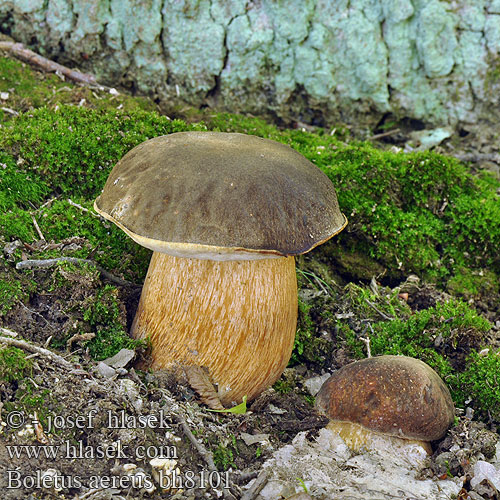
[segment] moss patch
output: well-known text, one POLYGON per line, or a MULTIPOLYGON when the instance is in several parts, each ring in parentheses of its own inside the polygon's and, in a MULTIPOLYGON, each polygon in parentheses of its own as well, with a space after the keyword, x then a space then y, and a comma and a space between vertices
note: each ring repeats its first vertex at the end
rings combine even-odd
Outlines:
POLYGON ((365 289, 351 287, 351 291, 347 294, 361 319, 371 315, 361 301, 369 300, 373 312, 379 311, 389 315, 393 309, 391 319, 384 319, 370 323, 369 328, 362 329, 363 321, 356 323, 341 320, 341 334, 354 357, 362 358, 366 356, 366 346, 361 337, 369 337, 372 355, 383 355, 387 354, 411 356, 422 360, 434 368, 450 387, 454 401, 460 409, 471 405, 483 416, 495 406, 500 407, 500 394, 494 381, 500 367, 500 356, 492 352, 485 356, 479 356, 478 351, 489 342, 491 324, 474 309, 460 300, 454 299, 438 303, 434 306, 407 314, 401 308, 397 311, 390 307, 390 297, 396 294, 376 295, 365 289))
MULTIPOLYGON (((39 72, 28 65, 17 60, 6 57, 0 57, 0 92, 9 95, 3 102, 4 106, 17 112, 23 112, 48 105, 70 104, 97 109, 121 109, 125 111, 143 110, 152 111, 156 109, 156 105, 149 99, 138 97, 133 98, 124 94, 111 94, 106 90, 75 85, 70 82, 63 81, 56 74, 39 72)), ((0 122, 10 120, 13 114, 0 109, 0 122)))
POLYGON ((187 130, 207 130, 204 125, 188 125, 184 122, 170 119, 153 112, 135 111, 104 111, 65 105, 60 105, 57 109, 44 107, 22 115, 10 121, 0 135, 0 145, 18 157, 17 161, 25 172, 36 173, 38 178, 44 177, 52 193, 94 198, 99 194, 112 167, 126 152, 145 140, 157 136, 187 130))
POLYGON ((22 379, 26 376, 28 376, 32 368, 32 363, 31 359, 27 359, 24 351, 15 347, 2 347, 0 349, 0 380, 7 382, 11 382, 22 379))

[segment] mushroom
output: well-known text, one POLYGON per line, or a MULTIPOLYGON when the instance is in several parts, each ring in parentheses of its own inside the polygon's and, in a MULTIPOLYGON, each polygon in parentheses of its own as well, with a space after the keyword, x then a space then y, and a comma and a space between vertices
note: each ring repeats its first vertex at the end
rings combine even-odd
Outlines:
POLYGON ((153 252, 131 333, 137 339, 150 338, 152 345, 151 369, 165 369, 193 365, 206 367, 217 386, 220 399, 225 404, 253 399, 280 376, 289 360, 294 342, 297 318, 297 290, 294 255, 306 253, 341 231, 346 226, 346 219, 339 209, 334 186, 325 174, 295 150, 274 141, 237 133, 199 132, 181 132, 148 140, 128 152, 115 166, 94 205, 97 212, 121 228, 133 239, 153 252))
POLYGON ((356 361, 337 370, 322 386, 316 397, 316 405, 320 412, 330 418, 328 428, 341 436, 348 447, 357 452, 363 447, 371 449, 378 438, 383 437, 397 447, 408 443, 419 444, 427 453, 432 454, 430 442, 442 438, 454 419, 454 406, 448 389, 442 380, 432 368, 418 359, 402 356, 385 355, 356 361))

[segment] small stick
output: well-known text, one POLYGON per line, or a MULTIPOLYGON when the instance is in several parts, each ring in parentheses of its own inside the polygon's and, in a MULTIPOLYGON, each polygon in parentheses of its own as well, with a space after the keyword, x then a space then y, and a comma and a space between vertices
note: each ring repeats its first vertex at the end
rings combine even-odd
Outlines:
POLYGON ((71 350, 73 343, 83 341, 88 341, 93 339, 97 335, 93 332, 86 332, 88 333, 79 334, 75 334, 66 342, 66 346, 68 350, 71 350))
POLYGON ((371 356, 370 338, 368 337, 359 337, 359 339, 365 343, 367 352, 367 357, 370 358, 371 356))
POLYGON ((70 199, 68 197, 67 201, 70 205, 79 209, 85 212, 89 212, 90 211, 86 208, 74 202, 70 199))
POLYGON ((268 475, 266 470, 264 468, 259 474, 250 488, 242 495, 241 500, 254 500, 266 484, 268 481, 268 475))
MULTIPOLYGON (((29 343, 23 340, 0 336, 0 342, 9 345, 25 350, 29 352, 41 355, 49 359, 58 365, 68 370, 74 370, 75 366, 60 356, 47 349, 29 343)), ((0 328, 0 330, 3 334, 3 328, 0 328)))
POLYGON ((3 111, 13 115, 14 116, 18 116, 19 114, 18 112, 10 108, 6 107, 1 107, 0 109, 3 110, 3 111))
POLYGON ((59 257, 59 258, 36 260, 32 259, 21 261, 16 264, 16 269, 20 270, 22 269, 45 268, 54 267, 60 262, 66 262, 79 264, 84 263, 90 264, 96 267, 97 270, 108 280, 115 283, 120 286, 129 286, 138 287, 142 286, 125 280, 113 275, 97 264, 93 260, 71 257, 59 257))
POLYGON ((190 429, 188 425, 182 416, 176 414, 172 414, 172 415, 180 425, 184 433, 191 443, 206 462, 210 471, 216 473, 217 469, 214 462, 212 453, 205 448, 202 443, 197 440, 190 429))
POLYGON ((38 211, 42 210, 44 208, 49 205, 59 197, 55 197, 50 199, 41 205, 38 209, 38 211))
POLYGON ((315 275, 313 277, 320 287, 325 294, 325 295, 329 296, 330 295, 329 293, 325 287, 322 283, 320 279, 315 275))
POLYGON ((385 314, 385 313, 380 310, 372 303, 367 299, 365 299, 365 302, 370 306, 381 316, 385 319, 388 320, 394 320, 394 318, 385 314))
POLYGON ((34 216, 32 214, 32 220, 35 228, 41 240, 46 241, 44 236, 40 229, 40 228, 34 216))
POLYGON ((382 133, 376 134, 367 138, 367 140, 375 140, 380 139, 397 133, 401 130, 399 128, 395 128, 395 129, 390 130, 382 133))
POLYGON ((0 332, 3 336, 4 335, 11 337, 15 337, 18 336, 17 332, 12 331, 8 329, 1 327, 0 328, 0 332))
POLYGON ((34 65, 42 69, 47 72, 55 72, 63 75, 71 80, 91 86, 99 86, 95 76, 77 71, 78 70, 73 70, 48 59, 27 48, 21 43, 2 41, 4 42, 0 42, 0 50, 8 50, 17 58, 34 65))
POLYGON ((89 213, 93 216, 102 220, 103 220, 103 216, 102 218, 99 214, 97 214, 90 210, 74 202, 70 199, 68 197, 67 201, 70 205, 81 210, 82 211, 89 213))

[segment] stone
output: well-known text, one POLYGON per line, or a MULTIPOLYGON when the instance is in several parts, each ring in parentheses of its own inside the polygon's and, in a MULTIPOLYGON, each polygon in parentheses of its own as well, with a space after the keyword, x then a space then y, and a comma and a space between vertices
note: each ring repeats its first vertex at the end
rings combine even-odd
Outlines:
POLYGON ((422 120, 431 128, 454 127, 461 123, 497 123, 500 119, 499 98, 500 0, 484 0, 445 2, 437 0, 403 1, 362 0, 358 2, 315 0, 291 0, 287 2, 247 2, 240 0, 161 1, 113 0, 0 0, 0 23, 14 38, 51 57, 63 60, 95 74, 101 83, 114 85, 131 81, 140 91, 174 104, 189 103, 195 106, 208 105, 235 111, 272 114, 286 121, 299 121, 333 125, 340 120, 360 127, 373 126, 387 113, 422 120))
POLYGON ((102 362, 114 368, 123 368, 133 359, 135 355, 135 351, 130 349, 123 348, 117 353, 113 356, 106 359, 102 362))

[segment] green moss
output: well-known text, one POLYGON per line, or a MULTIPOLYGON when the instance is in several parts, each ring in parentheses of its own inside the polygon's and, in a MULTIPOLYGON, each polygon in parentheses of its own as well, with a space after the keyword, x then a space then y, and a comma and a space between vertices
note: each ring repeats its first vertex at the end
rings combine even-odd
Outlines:
POLYGON ((214 463, 218 470, 226 471, 231 467, 236 469, 235 458, 239 453, 239 452, 235 436, 232 433, 228 438, 225 443, 219 443, 213 450, 213 455, 214 463))
POLYGON ((338 187, 339 202, 350 218, 351 224, 350 230, 340 237, 341 242, 350 241, 352 247, 366 253, 391 269, 396 269, 406 273, 412 271, 434 279, 446 276, 456 264, 475 266, 481 261, 490 265, 498 258, 494 249, 500 242, 500 219, 495 219, 500 213, 496 194, 479 179, 474 178, 455 160, 430 153, 407 154, 378 151, 364 143, 337 149, 336 153, 331 154, 331 166, 324 169, 338 187), (356 241, 351 237, 356 233, 356 241), (474 250, 467 254, 469 248, 474 250))
POLYGON ((497 275, 489 270, 473 270, 465 268, 459 268, 456 272, 447 282, 447 289, 449 293, 456 296, 460 296, 467 300, 472 299, 477 299, 485 297, 494 297, 499 294, 499 284, 497 275))
POLYGON ((23 159, 22 170, 42 176, 47 179, 52 192, 85 197, 90 200, 95 198, 101 190, 113 165, 129 150, 138 144, 152 137, 185 130, 204 130, 204 125, 190 126, 179 120, 172 120, 152 112, 136 111, 127 113, 122 111, 101 111, 64 105, 57 109, 41 108, 27 114, 23 114, 7 124, 0 137, 0 145, 23 159))
POLYGON ((381 288, 379 294, 374 293, 370 288, 352 283, 348 283, 344 288, 343 293, 343 308, 360 318, 365 319, 371 318, 377 320, 384 316, 393 318, 397 317, 401 318, 405 318, 411 315, 411 310, 406 303, 398 298, 398 291, 381 288))
POLYGON ((26 299, 27 295, 20 281, 0 281, 0 317, 4 315, 19 301, 23 301, 26 299))
POLYGON ((311 304, 308 304, 299 299, 299 304, 298 323, 293 350, 289 364, 291 366, 304 362, 317 363, 324 361, 325 357, 332 349, 331 343, 324 339, 318 337, 315 333, 316 328, 315 323, 311 317, 311 304))
POLYGON ((26 358, 26 354, 19 348, 11 346, 12 347, 0 347, 0 380, 7 382, 12 382, 20 380, 27 376, 30 376, 32 368, 32 360, 26 358))
POLYGON ((457 349, 468 349, 481 343, 492 325, 466 304, 458 300, 451 300, 447 302, 438 304, 434 307, 419 311, 404 320, 381 321, 373 324, 373 335, 370 336, 372 355, 392 354, 412 356, 421 359, 438 371, 444 378, 454 372, 450 360, 451 356, 455 356, 457 349))
POLYGON ((485 356, 481 356, 475 351, 473 351, 467 361, 467 368, 461 373, 451 380, 452 385, 455 398, 460 402, 463 408, 468 401, 468 405, 473 406, 482 417, 486 418, 490 417, 500 423, 500 352, 494 352, 490 350, 485 356))
POLYGON ((274 383, 273 388, 277 393, 281 394, 285 394, 290 392, 294 390, 295 384, 290 383, 290 381, 285 379, 283 377, 279 379, 274 383))
MULTIPOLYGON (((6 103, 7 107, 20 112, 29 110, 47 105, 71 104, 105 110, 120 109, 127 111, 143 110, 152 111, 156 109, 156 105, 149 99, 140 97, 133 97, 123 94, 111 94, 107 91, 75 85, 69 82, 62 81, 56 74, 36 71, 31 66, 6 57, 0 57, 0 92, 8 92, 9 96, 6 103)), ((12 119, 13 115, 0 109, 0 120, 6 121, 12 119)))
POLYGON ((31 207, 41 203, 50 190, 47 184, 41 180, 36 173, 29 173, 19 168, 12 156, 0 151, 0 214, 0 237, 5 241, 18 238, 24 241, 32 241, 34 234, 33 223, 29 211, 31 207))
MULTIPOLYGON (((52 74, 46 75, 33 71, 30 66, 22 63, 16 60, 4 57, 0 57, 0 92, 8 92, 9 96, 5 106, 16 109, 26 109, 43 105, 46 101, 53 97, 55 92, 65 85, 56 75, 52 74)), ((0 119, 9 119, 12 115, 4 111, 0 111, 0 119)))
MULTIPOLYGON (((373 332, 369 334, 372 355, 383 355, 387 354, 411 356, 420 359, 430 365, 449 385, 457 407, 464 408, 467 400, 472 400, 472 405, 483 415, 500 401, 498 386, 495 382, 500 365, 500 356, 491 354, 485 357, 478 356, 477 350, 485 341, 491 326, 487 320, 478 314, 476 310, 459 300, 454 299, 447 302, 438 304, 434 307, 416 312, 407 318, 379 321, 372 325, 373 332)), ((343 325, 342 332, 355 357, 365 357, 364 345, 359 338, 347 325, 343 325)))
POLYGON ((83 318, 91 326, 92 330, 96 331, 96 337, 87 343, 87 348, 91 356, 98 361, 114 355, 122 348, 134 349, 137 347, 144 347, 146 343, 131 338, 127 333, 124 315, 124 311, 120 309, 120 305, 117 298, 118 290, 114 286, 107 285, 97 292, 97 296, 92 299, 92 303, 88 304, 89 308, 84 311, 83 318))

